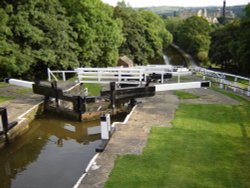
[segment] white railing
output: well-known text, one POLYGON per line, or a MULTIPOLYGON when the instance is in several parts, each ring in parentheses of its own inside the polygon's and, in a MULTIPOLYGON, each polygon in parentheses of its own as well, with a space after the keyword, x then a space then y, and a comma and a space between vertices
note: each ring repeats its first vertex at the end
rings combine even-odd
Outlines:
POLYGON ((78 68, 74 70, 77 72, 78 76, 78 81, 82 83, 96 83, 96 82, 100 83, 104 83, 117 82, 118 84, 122 83, 139 84, 141 85, 146 82, 146 78, 145 71, 144 69, 122 68, 78 68))
POLYGON ((64 81, 66 81, 66 74, 68 73, 72 73, 70 74, 74 73, 77 74, 77 72, 73 70, 53 70, 53 71, 48 68, 47 71, 48 77, 48 81, 52 81, 53 78, 55 81, 58 81, 58 79, 55 75, 55 73, 57 74, 61 74, 63 82, 64 81))
POLYGON ((214 82, 218 83, 220 88, 224 89, 229 88, 233 90, 235 92, 239 91, 242 93, 248 95, 246 96, 250 96, 250 78, 232 74, 222 72, 214 71, 199 67, 194 67, 191 69, 195 72, 198 72, 202 74, 204 80, 208 77, 213 79, 213 83, 214 82))
POLYGON ((48 81, 54 80, 58 81, 60 78, 56 77, 59 75, 63 81, 66 81, 66 74, 70 73, 76 75, 78 82, 83 83, 104 83, 117 82, 118 84, 122 83, 137 84, 141 85, 147 81, 147 76, 154 73, 161 75, 161 83, 164 83, 165 79, 164 78, 164 74, 169 73, 173 75, 178 77, 178 82, 180 82, 180 77, 192 74, 188 69, 180 66, 162 65, 149 65, 147 66, 139 66, 128 68, 117 67, 101 68, 78 68, 74 70, 67 71, 61 70, 50 70, 48 67, 48 81))

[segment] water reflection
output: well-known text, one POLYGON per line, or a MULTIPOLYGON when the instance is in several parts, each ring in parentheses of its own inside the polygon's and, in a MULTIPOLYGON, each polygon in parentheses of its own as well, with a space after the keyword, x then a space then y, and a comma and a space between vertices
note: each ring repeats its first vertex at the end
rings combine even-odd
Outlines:
POLYGON ((46 116, 48 117, 42 117, 36 120, 32 123, 28 132, 13 143, 1 151, 0 152, 0 187, 4 188, 13 187, 72 187, 84 170, 90 160, 95 153, 95 149, 100 143, 100 134, 88 134, 88 128, 95 127, 99 124, 99 121, 86 122, 82 123, 65 121, 46 116))

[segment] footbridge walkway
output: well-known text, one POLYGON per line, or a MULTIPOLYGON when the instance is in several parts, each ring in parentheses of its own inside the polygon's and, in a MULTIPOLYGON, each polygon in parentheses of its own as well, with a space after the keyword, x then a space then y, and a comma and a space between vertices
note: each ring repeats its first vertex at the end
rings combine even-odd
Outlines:
POLYGON ((150 65, 146 66, 137 66, 129 68, 118 67, 100 68, 77 68, 74 70, 67 71, 57 70, 52 70, 48 69, 48 81, 61 79, 65 81, 67 77, 66 74, 76 74, 78 82, 83 83, 106 83, 115 82, 119 84, 125 83, 130 84, 137 84, 142 85, 147 83, 149 77, 160 80, 160 83, 164 83, 164 81, 172 76, 177 76, 179 77, 185 75, 190 75, 192 74, 190 70, 184 67, 179 66, 163 65, 150 65))

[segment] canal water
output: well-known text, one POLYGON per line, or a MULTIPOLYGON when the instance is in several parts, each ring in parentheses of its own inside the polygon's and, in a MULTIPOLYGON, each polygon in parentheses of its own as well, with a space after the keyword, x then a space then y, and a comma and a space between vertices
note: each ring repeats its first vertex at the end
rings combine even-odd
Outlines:
POLYGON ((164 54, 163 58, 166 65, 167 64, 173 65, 176 66, 187 66, 187 63, 185 59, 177 49, 170 45, 165 51, 164 54))
POLYGON ((99 128, 100 121, 94 121, 81 123, 63 120, 46 115, 34 120, 30 125, 30 130, 5 148, 0 153, 0 188, 7 188, 11 187, 16 188, 21 188, 30 187, 35 188, 54 187, 67 188, 72 187, 83 173, 90 160, 96 154, 95 150, 101 142, 99 134, 94 131, 99 128))
MULTIPOLYGON (((100 134, 97 133, 100 128, 98 127, 101 122, 97 121, 84 122, 82 123, 59 119, 53 116, 46 115, 38 118, 30 124, 30 130, 12 143, 0 151, 0 188, 24 188, 29 187, 36 188, 53 187, 68 188, 74 186, 78 179, 83 173, 89 162, 96 153, 95 150, 101 143, 100 134)), ((164 60, 165 64, 178 65, 186 65, 185 60, 181 55, 174 47, 170 46, 165 52, 164 60)), ((126 114, 122 114, 112 121, 119 121, 123 120, 126 114)))

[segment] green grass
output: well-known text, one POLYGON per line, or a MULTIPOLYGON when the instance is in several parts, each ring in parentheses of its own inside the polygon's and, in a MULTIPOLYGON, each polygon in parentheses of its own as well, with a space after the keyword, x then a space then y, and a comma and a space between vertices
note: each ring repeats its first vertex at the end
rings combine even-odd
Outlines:
MULTIPOLYGON (((249 82, 250 81, 238 78, 237 82, 239 87, 246 89, 248 88, 249 82)), ((226 80, 228 80, 234 83, 234 77, 228 76, 227 75, 226 80)))
POLYGON ((226 90, 215 87, 212 87, 212 89, 223 94, 228 96, 229 97, 234 99, 240 102, 242 103, 240 104, 246 105, 250 105, 249 101, 250 102, 247 98, 246 98, 242 96, 241 96, 229 91, 226 91, 226 90))
POLYGON ((32 89, 28 88, 20 88, 16 89, 11 91, 11 92, 22 95, 28 94, 32 93, 32 89))
POLYGON ((0 88, 4 88, 8 86, 8 84, 4 82, 0 82, 0 88))
POLYGON ((120 188, 159 188, 200 187, 222 188, 233 187, 250 187, 250 113, 250 103, 245 100, 243 105, 214 105, 204 104, 200 105, 194 104, 180 104, 173 121, 173 128, 169 129, 164 127, 152 128, 147 145, 142 155, 137 156, 131 155, 119 156, 109 179, 105 186, 107 188, 119 187, 120 188))
POLYGON ((179 99, 194 99, 199 98, 199 96, 186 92, 177 90, 175 92, 174 90, 174 95, 178 96, 179 99))
POLYGON ((9 96, 0 96, 0 103, 11 100, 15 99, 15 97, 9 96))
POLYGON ((99 96, 100 94, 101 88, 100 84, 90 83, 84 83, 84 85, 87 89, 88 88, 89 95, 92 96, 99 96))
MULTIPOLYGON (((191 80, 193 79, 188 76, 180 76, 180 81, 181 83, 186 82, 188 82, 193 81, 191 80)), ((173 81, 178 82, 178 76, 174 76, 169 80, 173 81)))
MULTIPOLYGON (((239 78, 238 77, 237 82, 243 84, 244 85, 248 85, 249 83, 249 81, 244 79, 239 78)), ((226 79, 227 80, 232 81, 230 82, 234 82, 234 80, 235 78, 231 76, 227 76, 226 79)))
MULTIPOLYGON (((102 88, 100 84, 94 83, 84 83, 84 87, 87 88, 88 88, 89 95, 92 96, 99 96, 102 88)), ((75 76, 69 79, 70 81, 74 81, 78 79, 77 76, 75 76)))

